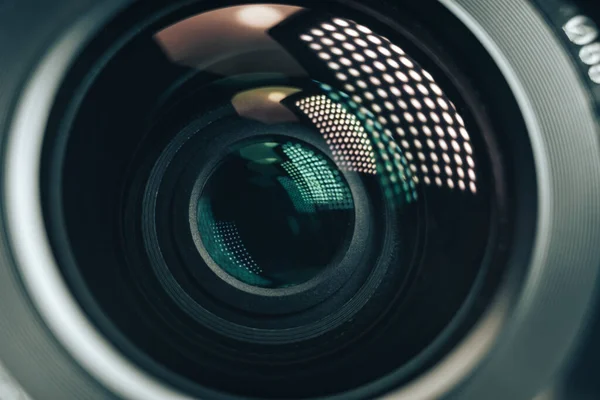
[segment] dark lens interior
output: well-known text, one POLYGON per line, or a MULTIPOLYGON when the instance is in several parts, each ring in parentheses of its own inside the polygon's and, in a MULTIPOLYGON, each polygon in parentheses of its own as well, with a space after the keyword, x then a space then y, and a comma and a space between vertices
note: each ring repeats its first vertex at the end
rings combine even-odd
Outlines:
MULTIPOLYGON (((504 259, 498 253, 507 221, 503 171, 486 113, 469 84, 447 55, 434 56, 435 39, 416 40, 414 34, 379 23, 380 19, 349 8, 315 9, 279 4, 257 4, 207 9, 199 4, 170 13, 158 6, 124 14, 85 51, 62 95, 65 107, 55 134, 45 143, 46 212, 56 254, 73 291, 101 332, 138 365, 156 377, 204 399, 235 394, 241 398, 311 398, 351 392, 393 375, 405 381, 443 356, 460 338, 492 295, 504 259)), ((406 18, 412 30, 421 29, 417 19, 406 18)))
POLYGON ((354 205, 351 192, 337 166, 323 154, 306 144, 289 142, 260 141, 247 144, 226 156, 206 183, 198 205, 198 225, 202 241, 212 259, 228 274, 250 285, 268 288, 284 288, 304 283, 317 275, 345 251, 353 230, 354 205))

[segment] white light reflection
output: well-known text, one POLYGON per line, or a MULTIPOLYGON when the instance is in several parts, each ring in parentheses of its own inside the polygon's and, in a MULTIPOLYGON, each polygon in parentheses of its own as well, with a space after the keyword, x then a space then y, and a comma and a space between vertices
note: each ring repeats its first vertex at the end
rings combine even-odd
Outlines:
POLYGON ((243 7, 238 11, 237 16, 239 21, 247 26, 255 28, 266 29, 280 22, 283 18, 282 12, 276 8, 266 5, 252 5, 243 7))
POLYGON ((477 193, 477 180, 473 147, 463 119, 429 72, 422 68, 399 47, 391 43, 387 38, 378 35, 352 21, 339 19, 324 23, 317 27, 322 35, 320 39, 324 46, 319 49, 319 57, 326 59, 338 80, 343 82, 342 86, 349 88, 353 102, 360 105, 359 113, 372 115, 371 120, 379 123, 385 131, 398 133, 390 141, 382 142, 377 131, 367 133, 373 136, 369 138, 377 148, 391 148, 393 144, 400 144, 408 162, 404 170, 417 171, 423 179, 413 179, 414 183, 422 180, 425 184, 477 193), (413 136, 413 141, 404 140, 407 129, 413 136), (431 169, 436 173, 436 177, 427 177, 425 172, 431 169), (470 169, 466 175, 462 169, 465 163, 470 169), (441 158, 445 161, 442 169, 437 164, 441 158), (430 158, 422 152, 426 147, 429 151, 430 158), (438 139, 432 138, 434 131, 438 139), (411 155, 418 154, 418 158, 411 155))

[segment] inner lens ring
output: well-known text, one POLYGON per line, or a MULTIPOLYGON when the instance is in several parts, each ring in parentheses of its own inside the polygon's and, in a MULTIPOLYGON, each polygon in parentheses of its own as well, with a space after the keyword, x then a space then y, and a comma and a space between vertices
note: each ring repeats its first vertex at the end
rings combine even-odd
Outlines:
MULTIPOLYGON (((371 216, 366 204, 357 209, 352 193, 352 186, 357 189, 361 182, 357 179, 352 185, 344 178, 347 174, 337 166, 331 156, 303 140, 296 140, 285 134, 287 126, 273 126, 270 130, 279 133, 265 136, 253 136, 232 145, 224 156, 218 155, 201 168, 192 193, 190 205, 190 228, 198 249, 209 268, 231 286, 255 293, 257 288, 288 291, 294 287, 297 293, 318 282, 330 279, 340 279, 339 266, 347 256, 355 230, 355 217, 358 212, 371 216), (331 270, 337 270, 333 277, 331 270)), ((358 260, 367 246, 363 240, 355 256, 358 260)), ((370 229, 361 228, 364 238, 368 240, 370 229)), ((245 122, 239 125, 244 131, 248 130, 245 122)), ((298 127, 289 127, 298 133, 298 127)), ((362 268, 356 264, 352 270, 362 268)))
MULTIPOLYGON (((143 230, 147 249, 152 265, 169 295, 192 318, 230 337, 249 342, 258 343, 278 344, 313 338, 342 324, 361 309, 375 292, 390 265, 380 260, 387 258, 383 252, 374 264, 371 275, 354 297, 340 309, 323 319, 307 325, 288 329, 284 331, 250 328, 226 320, 210 312, 199 304, 177 283, 161 253, 157 232, 155 213, 156 201, 164 175, 170 166, 178 151, 189 141, 205 122, 200 118, 183 130, 164 153, 156 164, 149 180, 143 205, 143 230)), ((200 275, 198 281, 207 290, 225 299, 223 293, 231 293, 231 302, 237 306, 243 305, 250 311, 270 309, 275 312, 289 312, 295 310, 281 301, 281 297, 298 298, 290 304, 299 304, 301 308, 319 303, 336 291, 350 276, 355 266, 355 262, 366 249, 362 247, 367 243, 371 223, 368 211, 356 215, 354 232, 351 245, 340 266, 331 268, 322 274, 343 274, 347 276, 332 281, 321 276, 299 286, 283 289, 266 289, 254 287, 240 282, 236 285, 247 286, 243 292, 211 273, 200 275), (324 285, 336 283, 323 291, 324 285), (283 308, 278 308, 278 304, 284 304, 283 308), (239 301, 243 294, 245 301, 239 301)), ((192 233, 196 232, 197 211, 195 206, 201 193, 201 184, 219 160, 218 156, 205 171, 205 176, 198 178, 198 171, 188 171, 182 180, 194 179, 195 183, 192 196, 181 198, 188 206, 177 219, 187 224, 192 233)), ((231 145, 248 136, 247 130, 242 136, 222 134, 216 143, 209 144, 208 154, 220 154, 231 145)), ((368 200, 357 177, 345 172, 345 177, 350 185, 355 203, 369 209, 368 200)), ((318 148, 323 146, 318 142, 310 140, 308 136, 289 130, 282 135, 304 141, 318 148)), ((268 131, 256 131, 257 137, 268 136, 268 131)), ((391 250, 391 242, 382 244, 381 248, 391 250)), ((394 240, 387 234, 386 241, 394 240)), ((185 207, 177 207, 183 211, 185 207)))
MULTIPOLYGON (((357 266, 355 261, 361 261, 361 255, 367 253, 368 239, 372 228, 370 219, 371 209, 365 190, 357 175, 346 171, 340 171, 349 185, 355 205, 355 210, 364 210, 360 212, 354 212, 355 216, 352 238, 341 261, 337 265, 330 265, 315 277, 302 284, 287 288, 268 289, 256 287, 225 276, 221 268, 213 261, 204 244, 198 232, 198 212, 197 205, 205 184, 211 173, 219 161, 216 157, 213 162, 206 166, 205 170, 198 175, 195 171, 190 174, 197 176, 189 202, 190 228, 193 238, 199 252, 212 270, 230 285, 245 292, 258 296, 283 298, 310 291, 318 287, 319 293, 323 293, 323 298, 328 296, 343 284, 357 266), (333 275, 337 276, 337 284, 329 289, 323 291, 322 283, 329 282, 333 275)), ((253 132, 251 136, 246 132, 245 137, 249 139, 256 138, 284 138, 297 139, 307 143, 322 151, 328 150, 318 142, 313 140, 296 128, 285 131, 281 131, 275 136, 259 132, 253 132)), ((220 146, 226 147, 234 143, 237 139, 229 140, 220 136, 220 146)), ((212 285, 206 281, 205 288, 209 291, 212 285)), ((320 294, 316 297, 321 298, 320 294)))

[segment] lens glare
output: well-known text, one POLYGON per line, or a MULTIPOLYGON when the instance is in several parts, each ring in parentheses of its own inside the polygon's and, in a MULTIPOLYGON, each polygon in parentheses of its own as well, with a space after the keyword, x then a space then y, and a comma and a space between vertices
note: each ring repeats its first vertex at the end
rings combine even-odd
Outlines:
POLYGON ((253 142, 231 152, 211 175, 201 195, 198 206, 198 225, 202 242, 213 261, 229 275, 249 285, 266 288, 284 288, 301 284, 313 278, 342 256, 353 231, 354 203, 349 186, 340 171, 328 156, 308 144, 285 139, 280 141, 270 139, 253 142))

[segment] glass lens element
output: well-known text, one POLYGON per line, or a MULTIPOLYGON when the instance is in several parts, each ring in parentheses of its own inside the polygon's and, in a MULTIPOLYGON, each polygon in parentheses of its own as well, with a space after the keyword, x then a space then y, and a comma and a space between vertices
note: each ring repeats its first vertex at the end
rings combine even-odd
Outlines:
POLYGON ((353 232, 354 204, 349 185, 333 161, 320 151, 305 143, 285 139, 279 141, 271 139, 252 142, 230 153, 212 174, 203 190, 198 206, 198 225, 202 241, 210 256, 222 270, 231 276, 249 285, 267 288, 285 288, 304 283, 316 276, 343 255, 353 232))
MULTIPOLYGON (((505 180, 503 162, 520 159, 499 151, 495 143, 509 143, 508 135, 495 137, 493 121, 508 121, 498 126, 500 133, 512 127, 510 106, 496 112, 489 89, 497 74, 481 73, 464 54, 470 44, 455 54, 450 45, 466 35, 444 38, 428 13, 412 18, 418 1, 379 20, 372 12, 331 15, 331 2, 302 2, 304 7, 256 3, 216 9, 205 1, 179 10, 153 12, 148 24, 124 22, 139 15, 133 10, 125 12, 82 51, 82 60, 73 65, 73 81, 61 89, 61 101, 52 116, 77 114, 73 122, 59 122, 44 145, 44 174, 54 177, 41 187, 49 204, 43 211, 63 210, 65 217, 48 217, 49 232, 67 232, 52 243, 65 276, 83 306, 99 303, 85 312, 107 333, 106 319, 125 335, 113 340, 145 369, 176 387, 189 381, 211 390, 191 397, 212 398, 218 393, 243 398, 324 398, 350 392, 406 369, 412 377, 415 365, 430 365, 452 347, 446 339, 470 331, 459 319, 483 310, 508 251, 511 216, 505 208, 513 203, 512 180, 505 180), (385 22, 408 25, 399 32, 385 22), (118 37, 132 28, 139 35, 118 37)), ((361 2, 337 2, 340 10, 361 2)), ((159 1, 135 10, 151 10, 159 1)))

